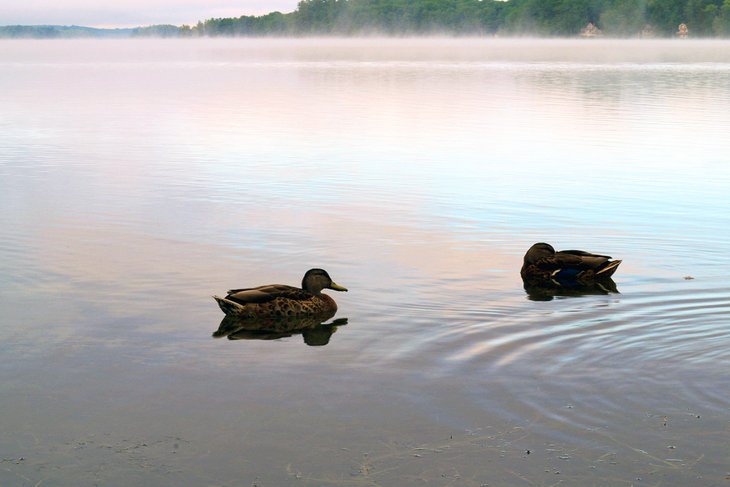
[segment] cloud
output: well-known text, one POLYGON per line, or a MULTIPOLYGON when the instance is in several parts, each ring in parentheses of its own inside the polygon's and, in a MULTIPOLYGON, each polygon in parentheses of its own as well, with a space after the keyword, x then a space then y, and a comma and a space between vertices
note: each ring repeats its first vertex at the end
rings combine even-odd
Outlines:
POLYGON ((112 0, 101 2, 94 0, 26 0, 22 2, 14 0, 0 2, 0 25, 11 25, 15 24, 30 25, 49 24, 99 26, 131 26, 168 23, 179 25, 185 23, 192 23, 214 17, 237 17, 243 15, 259 15, 274 11, 290 12, 296 8, 297 0, 112 0))

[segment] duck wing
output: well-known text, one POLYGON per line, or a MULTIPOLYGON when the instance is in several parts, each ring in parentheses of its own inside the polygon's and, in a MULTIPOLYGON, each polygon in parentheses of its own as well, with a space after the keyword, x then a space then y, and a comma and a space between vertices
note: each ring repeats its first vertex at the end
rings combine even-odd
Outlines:
POLYGON ((611 259, 613 257, 607 255, 595 254, 588 252, 580 250, 562 250, 557 253, 564 254, 570 254, 579 256, 596 257, 603 257, 607 259, 611 259))
POLYGON ((569 250, 565 251, 560 251, 555 254, 555 258, 565 266, 580 269, 591 269, 595 270, 600 268, 606 264, 611 258, 610 256, 595 254, 578 250, 569 250))
POLYGON ((582 260, 581 256, 568 253, 558 252, 550 256, 535 261, 533 265, 539 269, 546 271, 552 271, 559 270, 563 268, 576 268, 581 266, 582 260))
POLYGON ((272 284, 274 285, 267 285, 250 288, 237 289, 229 290, 226 299, 242 304, 257 303, 263 303, 271 301, 277 298, 284 298, 296 300, 305 300, 311 298, 312 294, 302 289, 286 285, 272 284))

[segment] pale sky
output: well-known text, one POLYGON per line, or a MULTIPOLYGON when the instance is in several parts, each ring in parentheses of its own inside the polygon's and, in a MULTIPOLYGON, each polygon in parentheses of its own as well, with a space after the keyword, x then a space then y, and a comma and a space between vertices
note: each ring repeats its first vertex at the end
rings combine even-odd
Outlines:
POLYGON ((186 23, 190 24, 213 17, 237 17, 243 15, 259 15, 273 11, 290 12, 296 9, 298 0, 0 0, 0 25, 40 25, 44 24, 77 25, 100 27, 124 27, 166 23, 178 25, 186 23))

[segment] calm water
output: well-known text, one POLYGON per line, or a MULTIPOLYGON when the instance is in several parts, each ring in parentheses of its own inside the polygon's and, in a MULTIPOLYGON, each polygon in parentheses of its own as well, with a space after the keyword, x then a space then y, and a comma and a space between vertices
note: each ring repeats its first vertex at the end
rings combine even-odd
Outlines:
POLYGON ((101 485, 320 486, 727 485, 730 472, 730 159, 730 43, 693 41, 303 40, 83 41, 3 41, 0 45, 0 328, 0 485, 101 485), (223 315, 210 297, 231 288, 271 283, 298 284, 309 267, 324 267, 349 293, 332 293, 347 324, 313 340, 299 334, 274 340, 212 339, 223 315), (523 253, 535 241, 607 253, 624 261, 615 277, 618 293, 530 300, 518 275, 523 253))

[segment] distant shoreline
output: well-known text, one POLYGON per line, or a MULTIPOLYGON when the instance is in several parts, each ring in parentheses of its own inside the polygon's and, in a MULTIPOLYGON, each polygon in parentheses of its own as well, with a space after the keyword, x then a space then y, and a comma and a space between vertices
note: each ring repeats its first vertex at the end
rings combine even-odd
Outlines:
MULTIPOLYGON (((584 39, 588 42, 599 39, 608 40, 682 40, 677 36, 635 36, 603 35, 590 38, 579 35, 543 35, 531 33, 500 33, 435 31, 429 32, 382 32, 374 30, 350 33, 328 32, 290 32, 274 34, 250 34, 182 35, 170 28, 181 29, 175 26, 155 26, 124 28, 98 28, 78 26, 62 26, 0 26, 0 40, 59 40, 82 39, 142 39, 146 38, 169 39, 306 39, 328 38, 353 39, 383 38, 394 39, 443 38, 464 39, 468 38, 495 39, 536 39, 541 40, 584 39)), ((689 38, 693 40, 730 40, 730 36, 705 36, 689 38)))
POLYGON ((124 28, 100 28, 72 25, 7 25, 0 27, 0 39, 59 39, 82 38, 123 38, 146 37, 182 37, 178 34, 181 27, 170 25, 124 28))
POLYGON ((620 0, 562 0, 555 2, 543 2, 532 0, 392 0, 385 1, 363 0, 301 0, 295 11, 287 13, 273 12, 264 15, 229 18, 211 18, 193 25, 162 24, 127 28, 97 28, 74 25, 0 25, 0 38, 31 38, 54 39, 60 38, 209 37, 353 37, 370 36, 393 37, 449 36, 460 37, 515 37, 558 38, 573 37, 596 38, 670 38, 719 39, 730 38, 730 0, 686 0, 635 2, 620 0))

